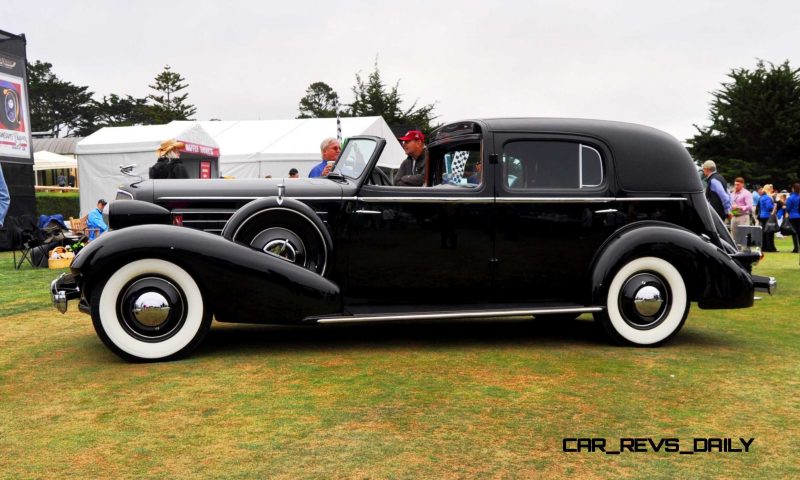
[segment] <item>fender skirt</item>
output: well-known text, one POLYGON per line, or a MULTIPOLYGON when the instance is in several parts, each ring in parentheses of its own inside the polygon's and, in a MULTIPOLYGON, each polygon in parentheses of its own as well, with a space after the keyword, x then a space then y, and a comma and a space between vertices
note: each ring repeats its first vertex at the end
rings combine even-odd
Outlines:
POLYGON ((143 258, 158 258, 175 263, 190 273, 198 284, 208 305, 212 310, 217 320, 241 323, 295 323, 307 317, 342 313, 340 288, 329 280, 304 268, 270 255, 227 240, 219 236, 192 229, 168 225, 139 225, 106 233, 90 243, 76 257, 72 265, 72 272, 79 275, 83 299, 91 298, 91 290, 122 265, 143 258))

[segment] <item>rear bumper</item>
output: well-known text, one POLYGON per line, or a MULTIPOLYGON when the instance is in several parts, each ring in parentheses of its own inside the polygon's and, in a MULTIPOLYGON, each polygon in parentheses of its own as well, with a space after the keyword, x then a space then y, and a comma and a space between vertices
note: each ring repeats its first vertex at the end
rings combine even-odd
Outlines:
POLYGON ((768 293, 769 295, 773 295, 777 288, 777 280, 773 277, 769 277, 751 274, 755 290, 768 293))
POLYGON ((53 304, 56 309, 63 314, 67 311, 68 304, 69 300, 80 298, 80 288, 78 282, 79 274, 64 273, 51 282, 50 290, 53 304))

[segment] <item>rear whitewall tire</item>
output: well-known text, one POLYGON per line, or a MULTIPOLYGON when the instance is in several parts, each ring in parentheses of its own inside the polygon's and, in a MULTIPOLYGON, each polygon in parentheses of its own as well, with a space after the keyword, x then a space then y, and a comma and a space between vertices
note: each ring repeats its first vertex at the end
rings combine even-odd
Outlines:
POLYGON ((176 264, 160 259, 142 259, 126 264, 114 272, 107 281, 92 293, 91 308, 93 324, 99 336, 110 349, 126 360, 141 361, 166 360, 178 358, 187 354, 200 343, 210 328, 211 314, 206 309, 200 289, 190 274, 176 264), (181 317, 172 331, 162 339, 155 337, 147 341, 141 339, 126 326, 126 320, 121 316, 119 305, 129 286, 141 278, 153 278, 175 286, 181 295, 181 317))
POLYGON ((689 303, 685 283, 679 271, 668 261, 655 257, 641 257, 628 262, 615 274, 609 285, 606 297, 606 311, 597 316, 608 336, 617 343, 639 346, 655 346, 668 340, 682 328, 689 311, 689 303), (663 310, 648 326, 646 318, 637 317, 634 309, 626 309, 621 305, 626 302, 623 287, 638 276, 649 276, 663 283, 662 298, 666 298, 663 310))

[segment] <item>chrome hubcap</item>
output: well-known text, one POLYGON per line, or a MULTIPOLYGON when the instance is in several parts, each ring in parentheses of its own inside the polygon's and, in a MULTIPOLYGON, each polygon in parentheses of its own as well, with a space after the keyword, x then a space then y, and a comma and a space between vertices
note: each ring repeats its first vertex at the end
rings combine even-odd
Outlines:
POLYGON ((645 317, 651 317, 657 314, 664 302, 662 298, 662 293, 655 287, 651 285, 647 285, 637 290, 634 296, 634 307, 639 314, 645 317))
POLYGON ((140 340, 150 342, 157 342, 162 341, 172 336, 179 331, 185 320, 188 307, 184 295, 180 289, 167 279, 159 277, 144 277, 132 281, 124 290, 118 301, 117 308, 121 326, 130 334, 140 340))
POLYGON ((133 302, 133 307, 132 312, 135 319, 143 325, 151 327, 157 327, 165 323, 169 317, 171 309, 168 299, 161 293, 153 291, 148 291, 137 297, 133 302))
POLYGON ((283 240, 274 240, 270 241, 265 245, 264 250, 267 253, 278 256, 290 262, 295 263, 297 259, 297 249, 293 246, 287 238, 283 240))
POLYGON ((272 227, 259 232, 250 243, 251 247, 256 248, 266 253, 280 258, 286 261, 305 267, 308 261, 307 257, 306 248, 300 237, 290 229, 282 227, 272 227))
POLYGON ((637 329, 644 330, 655 328, 665 319, 669 311, 670 292, 667 283, 659 276, 653 273, 639 273, 629 278, 621 288, 619 302, 620 313, 627 324, 637 329))

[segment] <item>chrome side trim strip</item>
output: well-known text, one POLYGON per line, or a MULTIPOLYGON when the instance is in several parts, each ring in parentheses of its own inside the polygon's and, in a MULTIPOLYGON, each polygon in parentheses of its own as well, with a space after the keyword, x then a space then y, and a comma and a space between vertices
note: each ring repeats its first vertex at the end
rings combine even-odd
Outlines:
MULTIPOLYGON (((496 197, 438 197, 434 196, 396 197, 362 197, 290 197, 302 201, 359 201, 371 203, 450 203, 454 202, 473 203, 577 203, 641 202, 664 201, 689 201, 683 197, 496 197)), ((214 197, 203 197, 185 196, 183 197, 158 197, 157 201, 168 200, 206 200, 210 201, 229 200, 253 200, 266 197, 230 197, 226 196, 214 197)))
POLYGON ((171 213, 176 214, 183 214, 187 213, 192 214, 233 214, 238 210, 224 209, 183 209, 179 208, 171 211, 171 213))
POLYGON ((622 197, 620 198, 615 198, 615 201, 622 202, 633 202, 656 201, 688 201, 688 199, 684 197, 622 197))
POLYGON ((604 309, 601 307, 580 307, 578 308, 553 308, 506 310, 464 311, 456 312, 407 314, 365 315, 322 317, 316 319, 317 323, 347 323, 393 321, 408 320, 436 320, 466 318, 499 317, 507 317, 543 314, 570 313, 584 313, 599 312, 604 309))
POLYGON ((369 203, 452 203, 456 202, 467 203, 584 203, 635 202, 660 201, 687 201, 687 198, 675 197, 573 197, 499 197, 495 198, 491 197, 435 197, 357 197, 357 201, 369 203))
POLYGON ((490 197, 438 197, 432 196, 430 197, 357 197, 356 200, 368 203, 458 203, 494 203, 496 198, 490 197))
MULTIPOLYGON (((263 196, 246 197, 224 196, 215 196, 211 197, 207 196, 186 196, 176 197, 172 196, 168 197, 159 197, 155 200, 206 200, 210 201, 225 200, 256 200, 256 199, 272 197, 278 195, 265 195, 263 196)), ((313 200, 332 201, 351 200, 355 200, 356 197, 299 197, 288 196, 291 198, 298 200, 313 200)))

